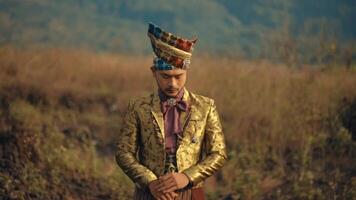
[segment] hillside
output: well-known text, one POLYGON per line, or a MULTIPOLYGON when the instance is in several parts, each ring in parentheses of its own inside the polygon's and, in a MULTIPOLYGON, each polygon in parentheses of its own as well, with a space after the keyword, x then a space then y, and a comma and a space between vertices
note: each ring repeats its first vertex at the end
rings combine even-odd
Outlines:
POLYGON ((314 53, 321 49, 316 49, 315 44, 308 46, 310 39, 315 40, 319 38, 326 47, 336 41, 339 49, 351 48, 355 41, 356 31, 353 21, 356 17, 356 6, 353 0, 302 1, 282 0, 265 1, 253 0, 249 1, 237 0, 225 0, 221 1, 209 0, 196 0, 192 1, 184 0, 177 1, 149 0, 142 1, 136 0, 125 1, 109 0, 104 1, 92 0, 64 0, 60 1, 46 0, 0 0, 0 44, 12 44, 22 48, 31 45, 39 46, 83 48, 100 51, 106 51, 138 54, 143 53, 151 53, 146 35, 147 23, 151 21, 160 25, 165 29, 186 37, 198 37, 197 52, 224 55, 254 57, 273 57, 271 50, 288 44, 290 39, 299 45, 292 46, 299 55, 311 54, 303 51, 311 48, 314 53))

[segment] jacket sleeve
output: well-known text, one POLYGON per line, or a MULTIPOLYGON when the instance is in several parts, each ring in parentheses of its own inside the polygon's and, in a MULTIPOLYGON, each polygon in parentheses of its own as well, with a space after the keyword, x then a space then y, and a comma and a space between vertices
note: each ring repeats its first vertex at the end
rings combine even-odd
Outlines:
POLYGON ((210 108, 207 119, 205 130, 205 137, 206 157, 201 161, 195 165, 183 171, 184 174, 187 175, 190 180, 190 184, 194 186, 198 183, 206 179, 223 166, 227 158, 225 141, 223 131, 222 133, 222 128, 217 110, 213 100, 211 100, 210 104, 210 108))
POLYGON ((139 130, 140 132, 139 125, 139 119, 137 113, 134 108, 134 105, 131 101, 129 104, 127 113, 125 115, 123 122, 123 126, 121 130, 119 135, 119 139, 117 143, 117 147, 116 158, 117 163, 128 177, 139 187, 142 188, 146 187, 149 183, 157 178, 153 172, 143 165, 138 162, 137 157, 138 144, 139 130))

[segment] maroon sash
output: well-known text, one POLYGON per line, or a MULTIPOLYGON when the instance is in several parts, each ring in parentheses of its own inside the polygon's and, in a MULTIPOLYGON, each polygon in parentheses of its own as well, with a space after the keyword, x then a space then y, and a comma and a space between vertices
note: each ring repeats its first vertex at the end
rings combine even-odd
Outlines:
POLYGON ((192 200, 205 200, 205 198, 203 188, 199 187, 199 188, 190 189, 192 190, 192 195, 191 193, 192 197, 192 200))

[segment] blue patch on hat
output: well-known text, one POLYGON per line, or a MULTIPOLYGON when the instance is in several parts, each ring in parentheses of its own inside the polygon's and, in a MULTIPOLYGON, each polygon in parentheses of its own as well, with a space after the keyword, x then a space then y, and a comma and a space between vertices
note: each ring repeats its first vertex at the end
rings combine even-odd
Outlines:
POLYGON ((169 64, 163 60, 159 58, 155 58, 154 61, 154 68, 157 70, 173 70, 174 68, 174 66, 170 64, 169 64))

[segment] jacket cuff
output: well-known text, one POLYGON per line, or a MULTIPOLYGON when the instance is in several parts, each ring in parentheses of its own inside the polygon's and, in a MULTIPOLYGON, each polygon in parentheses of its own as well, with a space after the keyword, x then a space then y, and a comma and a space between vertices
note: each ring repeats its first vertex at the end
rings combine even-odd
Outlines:
POLYGON ((139 188, 141 189, 148 188, 149 183, 157 179, 157 177, 156 176, 152 174, 153 175, 148 175, 143 178, 139 181, 135 182, 135 185, 139 188))
POLYGON ((196 172, 195 171, 194 169, 190 168, 187 169, 181 172, 182 173, 186 175, 188 177, 189 181, 188 185, 186 186, 190 188, 194 186, 199 182, 197 178, 198 177, 195 177, 196 172))

